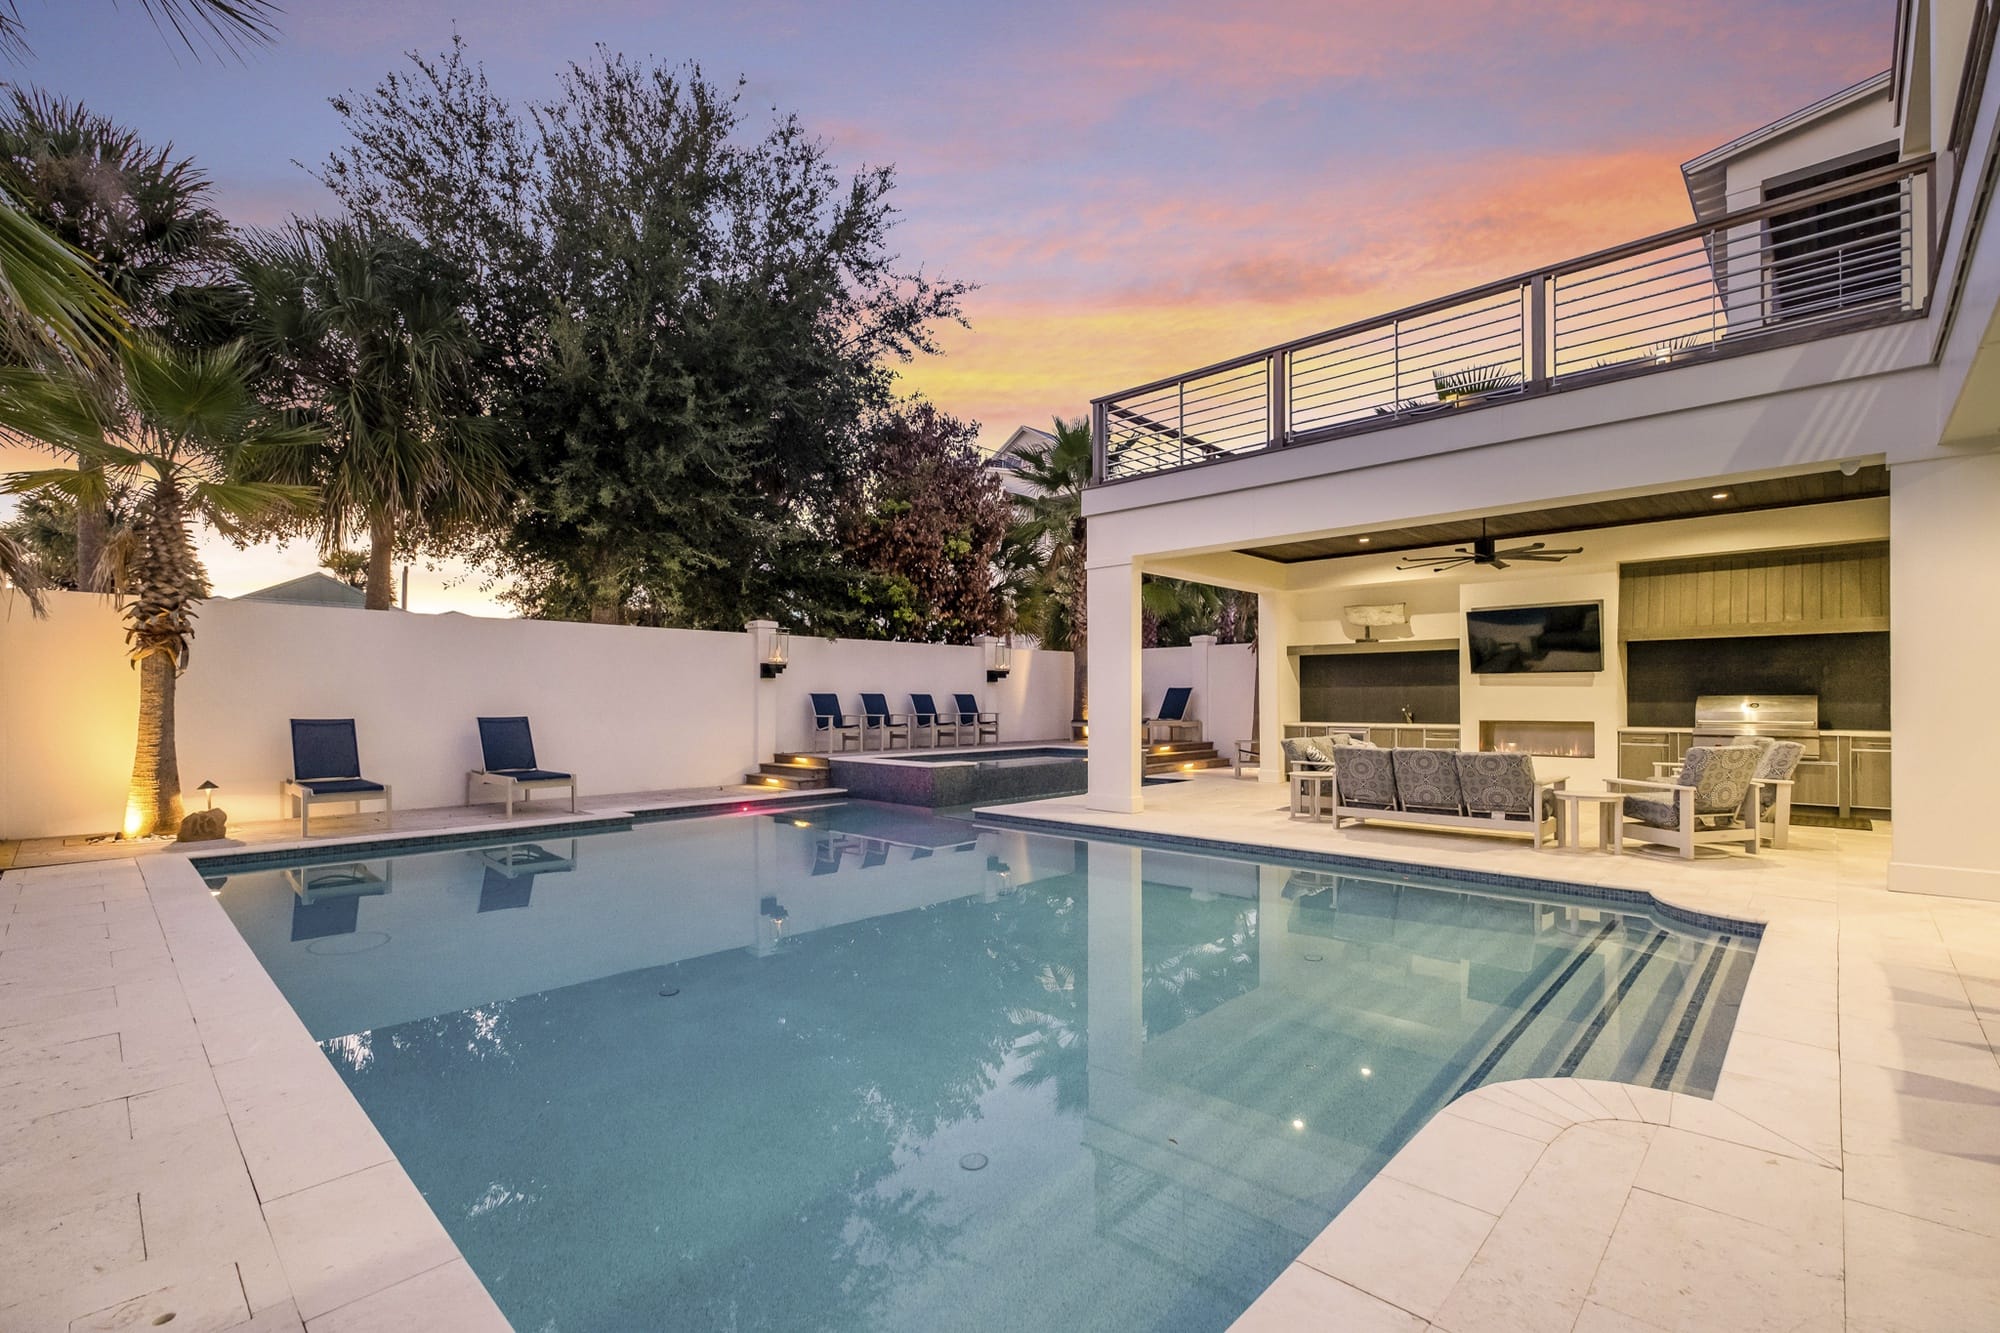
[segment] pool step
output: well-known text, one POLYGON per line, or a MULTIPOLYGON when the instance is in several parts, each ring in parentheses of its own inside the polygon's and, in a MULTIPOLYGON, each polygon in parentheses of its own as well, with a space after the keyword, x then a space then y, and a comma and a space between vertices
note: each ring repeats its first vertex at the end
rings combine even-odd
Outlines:
POLYGON ((779 753, 772 761, 761 764, 758 771, 746 775, 745 781, 749 785, 799 790, 819 789, 830 785, 830 768, 825 756, 779 753))

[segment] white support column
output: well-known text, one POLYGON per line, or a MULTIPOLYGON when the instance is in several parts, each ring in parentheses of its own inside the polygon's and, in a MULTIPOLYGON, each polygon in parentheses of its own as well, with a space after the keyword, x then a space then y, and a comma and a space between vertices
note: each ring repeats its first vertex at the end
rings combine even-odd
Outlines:
POLYGON ((1193 716, 1203 722, 1203 738, 1216 744, 1220 750, 1234 743, 1232 738, 1221 736, 1211 729, 1215 714, 1211 672, 1212 650, 1218 641, 1215 635, 1195 635, 1190 637, 1190 685, 1193 690, 1193 716))
POLYGON ((1259 781, 1276 784, 1285 781, 1282 742, 1285 724, 1299 720, 1298 660, 1287 651, 1295 640, 1297 622, 1292 593, 1260 593, 1258 605, 1258 647, 1257 654, 1260 756, 1259 781))
POLYGON ((771 759, 778 747, 777 734, 777 703, 779 692, 775 679, 762 679, 761 645, 767 634, 777 631, 777 622, 768 620, 753 620, 745 624, 751 661, 747 668, 758 678, 755 692, 749 741, 750 757, 746 771, 755 772, 759 765, 771 759))
POLYGON ((1134 812, 1142 809, 1141 784, 1143 769, 1141 733, 1140 573, 1134 565, 1126 563, 1091 567, 1088 572, 1087 637, 1089 684, 1089 783, 1086 803, 1090 809, 1114 812, 1134 812))
POLYGON ((1126 1087, 1138 1076, 1143 1047, 1142 854, 1140 848, 1095 842, 1086 848, 1089 889, 1087 901, 1087 1038, 1093 1107, 1097 1104, 1098 1076, 1109 1075, 1126 1087))
POLYGON ((2000 501, 2000 451, 1985 452, 1892 466, 1890 499, 1891 713, 1892 840, 1888 882, 1892 890, 2000 900, 2000 840, 1994 829, 1996 782, 1992 758, 2000 749, 2000 714, 1991 695, 1994 664, 2000 657, 2000 501))

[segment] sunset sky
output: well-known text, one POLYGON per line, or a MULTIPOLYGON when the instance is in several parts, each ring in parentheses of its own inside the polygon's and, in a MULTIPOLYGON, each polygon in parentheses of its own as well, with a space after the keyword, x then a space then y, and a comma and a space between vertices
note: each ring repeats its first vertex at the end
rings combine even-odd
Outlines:
MULTIPOLYGON (((438 50, 456 28, 505 94, 546 97, 563 62, 589 56, 592 45, 698 63, 715 79, 741 77, 756 126, 775 108, 798 113, 846 165, 895 164, 904 263, 980 284, 945 356, 907 368, 905 382, 1000 442, 1016 425, 1083 413, 1092 395, 1684 222, 1680 161, 1887 66, 1894 7, 1885 0, 1601 0, 1250 0, 1122 6, 1074 0, 990 4, 678 3, 648 0, 291 0, 278 43, 237 63, 177 55, 128 0, 23 0, 31 54, 6 76, 78 99, 192 155, 214 176, 223 210, 238 223, 268 223, 330 206, 306 170, 340 140, 328 95, 371 85, 410 49, 438 50)), ((314 567, 309 547, 240 553, 206 546, 218 593, 240 592, 314 567)), ((477 585, 418 567, 415 610, 488 607, 477 585)))

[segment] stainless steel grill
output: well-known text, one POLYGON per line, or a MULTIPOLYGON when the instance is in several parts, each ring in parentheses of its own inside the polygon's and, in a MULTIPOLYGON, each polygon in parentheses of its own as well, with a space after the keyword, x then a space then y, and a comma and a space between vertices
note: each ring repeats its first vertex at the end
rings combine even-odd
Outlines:
POLYGON ((1694 737, 1695 746, 1727 745, 1746 737, 1760 736, 1799 741, 1805 746, 1804 759, 1816 759, 1819 755, 1819 700, 1814 695, 1710 695, 1697 698, 1694 737))

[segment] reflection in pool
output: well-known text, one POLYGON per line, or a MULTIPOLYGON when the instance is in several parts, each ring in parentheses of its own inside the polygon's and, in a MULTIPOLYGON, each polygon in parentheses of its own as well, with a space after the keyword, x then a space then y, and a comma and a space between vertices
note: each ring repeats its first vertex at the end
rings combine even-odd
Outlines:
POLYGON ((906 809, 854 803, 661 824, 582 838, 228 873, 220 897, 517 1328, 1222 1329, 1437 1108, 1477 1082, 1564 1072, 1701 1091, 1712 1087, 1754 946, 1614 904, 1426 879, 1272 864, 989 828, 906 809))

